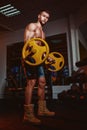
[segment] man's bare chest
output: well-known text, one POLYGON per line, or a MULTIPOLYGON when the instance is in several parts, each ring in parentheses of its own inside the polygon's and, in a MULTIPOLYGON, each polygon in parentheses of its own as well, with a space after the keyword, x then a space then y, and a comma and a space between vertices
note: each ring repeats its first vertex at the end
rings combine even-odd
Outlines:
POLYGON ((45 35, 42 29, 38 28, 35 30, 35 35, 36 37, 40 37, 44 39, 45 37, 45 35))

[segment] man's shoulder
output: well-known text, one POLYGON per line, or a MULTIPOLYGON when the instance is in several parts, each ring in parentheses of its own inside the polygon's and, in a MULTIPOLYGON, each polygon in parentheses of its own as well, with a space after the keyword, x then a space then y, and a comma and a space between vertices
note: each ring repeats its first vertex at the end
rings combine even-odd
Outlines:
POLYGON ((33 23, 30 23, 26 26, 36 26, 37 23, 31 22, 33 23))
POLYGON ((36 28, 37 24, 36 26, 36 23, 29 23, 26 28, 27 29, 32 28, 36 28))

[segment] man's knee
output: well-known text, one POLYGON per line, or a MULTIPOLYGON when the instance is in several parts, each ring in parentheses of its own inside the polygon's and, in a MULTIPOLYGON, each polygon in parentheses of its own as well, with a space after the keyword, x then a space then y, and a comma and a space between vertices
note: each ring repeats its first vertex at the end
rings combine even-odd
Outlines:
POLYGON ((40 81, 38 85, 39 88, 44 89, 44 88, 46 84, 46 82, 44 81, 40 81))
POLYGON ((28 86, 34 86, 36 84, 36 80, 34 79, 30 79, 32 80, 28 80, 27 83, 28 86))

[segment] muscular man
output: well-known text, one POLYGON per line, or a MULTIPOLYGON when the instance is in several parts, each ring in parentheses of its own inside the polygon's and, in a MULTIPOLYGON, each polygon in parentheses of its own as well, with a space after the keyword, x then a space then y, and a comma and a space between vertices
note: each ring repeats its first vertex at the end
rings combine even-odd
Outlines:
MULTIPOLYGON (((48 110, 46 106, 45 95, 45 89, 46 81, 45 76, 44 69, 42 65, 40 65, 37 67, 33 67, 28 65, 24 63, 26 65, 24 65, 27 77, 27 85, 25 91, 25 97, 24 114, 24 121, 32 122, 33 123, 38 124, 42 122, 37 118, 35 116, 33 109, 34 109, 34 105, 32 103, 32 93, 37 80, 38 79, 38 115, 41 116, 54 116, 55 114, 55 112, 52 112, 48 110), (38 75, 38 78, 37 77, 38 75)), ((45 39, 45 35, 42 28, 47 22, 50 16, 50 14, 46 11, 41 11, 38 15, 38 19, 36 23, 32 23, 28 24, 26 28, 25 27, 24 39, 24 43, 26 43, 26 41, 32 38, 40 38, 45 39)))

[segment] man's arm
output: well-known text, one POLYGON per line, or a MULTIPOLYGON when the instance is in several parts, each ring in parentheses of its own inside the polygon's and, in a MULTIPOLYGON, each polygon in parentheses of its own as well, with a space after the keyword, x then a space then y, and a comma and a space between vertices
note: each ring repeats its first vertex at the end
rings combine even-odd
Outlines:
POLYGON ((28 42, 26 41, 34 37, 35 33, 35 28, 36 28, 34 24, 32 23, 28 25, 25 30, 24 37, 24 43, 28 42))

